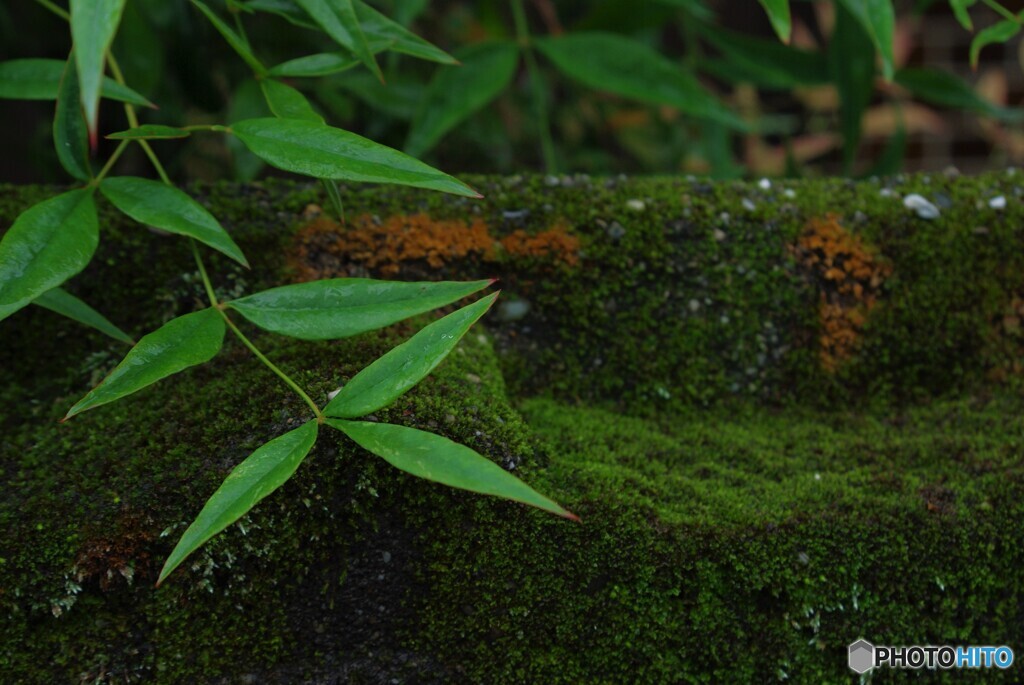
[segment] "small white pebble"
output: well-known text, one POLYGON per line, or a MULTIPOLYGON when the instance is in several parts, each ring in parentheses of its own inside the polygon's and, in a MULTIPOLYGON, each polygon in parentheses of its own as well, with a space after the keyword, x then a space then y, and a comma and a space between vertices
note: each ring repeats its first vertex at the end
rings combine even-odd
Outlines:
POLYGON ((993 209, 1001 210, 1005 208, 1007 203, 1005 196, 1000 195, 989 200, 988 205, 993 209))
POLYGON ((763 190, 769 190, 771 187, 771 181, 767 178, 763 178, 758 182, 758 186, 763 190))
POLYGON ((716 228, 713 231, 713 236, 716 241, 720 242, 724 241, 727 237, 726 233, 720 229, 716 228))
POLYGON ((334 390, 329 392, 327 396, 329 401, 334 399, 340 392, 342 388, 338 388, 334 390))
POLYGON ((893 197, 894 193, 892 189, 887 187, 883 187, 879 192, 880 196, 888 198, 889 197, 893 197))
POLYGON ((645 211, 645 204, 642 200, 636 199, 628 200, 626 204, 629 209, 635 211, 645 211))
POLYGON ((929 220, 938 218, 940 214, 939 210, 936 206, 919 194, 910 194, 903 199, 903 203, 906 208, 914 210, 918 217, 929 220))
POLYGON ((796 194, 794 190, 790 188, 786 188, 783 192, 784 196, 789 199, 792 199, 796 197, 796 194))
POLYGON ((743 198, 742 203, 743 207, 748 211, 756 211, 756 205, 753 201, 748 198, 743 198))
POLYGON ((701 306, 699 301, 695 299, 691 299, 688 304, 688 306, 691 312, 695 313, 699 310, 701 306))

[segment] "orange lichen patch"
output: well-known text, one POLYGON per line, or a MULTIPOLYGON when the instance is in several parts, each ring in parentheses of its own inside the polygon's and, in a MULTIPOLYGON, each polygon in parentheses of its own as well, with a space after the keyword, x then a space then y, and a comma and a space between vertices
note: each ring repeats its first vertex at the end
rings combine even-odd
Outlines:
POLYGON ((356 217, 345 227, 325 217, 317 218, 298 232, 289 261, 300 281, 349 275, 355 271, 372 273, 384 277, 392 277, 402 272, 422 270, 425 266, 434 271, 450 264, 469 261, 481 263, 498 261, 503 253, 516 258, 542 257, 573 267, 578 262, 579 240, 563 225, 559 224, 544 232, 532 234, 519 230, 499 240, 493 237, 484 221, 476 218, 469 223, 457 220, 436 220, 424 214, 392 216, 382 220, 366 215, 356 217))
POLYGON ((571 267, 577 265, 580 245, 578 238, 570 233, 567 226, 560 222, 548 230, 535 234, 530 234, 522 230, 517 230, 502 239, 501 244, 510 255, 517 257, 538 257, 543 258, 552 257, 571 267))
POLYGON ((878 259, 877 254, 858 237, 848 233, 833 214, 809 221, 797 244, 791 247, 793 254, 806 269, 817 284, 820 291, 819 315, 822 333, 819 338, 821 363, 826 370, 833 372, 856 351, 862 331, 871 311, 876 305, 881 286, 891 273, 891 267, 878 259))

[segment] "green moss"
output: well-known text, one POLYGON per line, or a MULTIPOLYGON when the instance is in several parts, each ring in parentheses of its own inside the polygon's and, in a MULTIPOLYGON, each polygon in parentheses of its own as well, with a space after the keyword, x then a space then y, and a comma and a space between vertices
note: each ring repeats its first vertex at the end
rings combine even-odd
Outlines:
MULTIPOLYGON (((578 268, 508 256, 496 266, 507 291, 532 305, 519 321, 488 320, 488 335, 475 329, 429 380, 378 418, 443 433, 486 454, 583 517, 583 525, 403 476, 326 429, 296 477, 196 555, 158 592, 151 585, 174 541, 230 469, 262 442, 309 418, 305 406, 234 342, 214 361, 59 426, 55 420, 124 355, 124 347, 33 307, 3 321, 0 355, 0 530, 0 680, 7 682, 125 681, 184 682, 408 681, 425 682, 849 682, 844 646, 859 636, 881 643, 1019 644, 1024 618, 1020 606, 1022 401, 1013 386, 986 380, 1020 350, 1000 329, 1008 305, 1023 292, 1022 211, 1014 175, 992 174, 973 179, 901 178, 886 182, 898 193, 946 194, 950 203, 939 222, 918 220, 875 182, 816 181, 771 187, 678 180, 468 179, 489 197, 481 203, 389 187, 346 194, 351 214, 427 213, 444 219, 484 218, 494 236, 568 222, 583 244, 578 268), (818 365, 818 288, 789 254, 808 219, 834 212, 894 265, 856 356, 834 376, 818 365), (1012 198, 1002 214, 986 207, 995 193, 1012 198)), ((149 233, 103 206, 103 241, 94 263, 68 286, 136 336, 199 305, 203 294, 181 240, 149 233)), ((288 280, 286 254, 308 204, 326 205, 316 185, 270 181, 252 186, 210 185, 191 190, 219 216, 255 264, 250 273, 212 256, 216 288, 227 298, 288 280)), ((319 400, 427 318, 352 340, 313 344, 256 335, 257 343, 319 400)), ((0 227, 42 194, 39 189, 3 188, 0 227)), ((455 263, 437 272, 437 278, 479 277, 479 265, 455 263)), ((990 682, 998 674, 957 672, 936 677, 990 682)))

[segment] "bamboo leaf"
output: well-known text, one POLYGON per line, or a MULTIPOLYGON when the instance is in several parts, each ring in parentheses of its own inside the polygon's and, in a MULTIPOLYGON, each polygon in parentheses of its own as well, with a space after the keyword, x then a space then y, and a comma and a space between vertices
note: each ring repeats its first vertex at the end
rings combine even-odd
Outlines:
POLYGON ((968 9, 975 4, 976 0, 949 0, 955 16, 957 20, 966 31, 973 31, 973 24, 968 9))
POLYGON ((833 81, 837 86, 840 102, 840 129, 843 136, 843 161, 845 173, 851 174, 861 137, 861 121, 874 88, 875 63, 871 40, 861 23, 846 9, 843 3, 836 6, 836 22, 828 49, 828 62, 833 81))
POLYGON ((82 412, 114 401, 136 392, 154 383, 189 367, 203 363, 215 356, 222 346, 225 329, 224 319, 218 310, 209 308, 173 319, 157 330, 141 338, 124 359, 102 382, 69 410, 63 420, 68 419, 82 412))
POLYGON ((917 69, 909 68, 896 71, 894 82, 907 89, 917 98, 931 104, 972 111, 1006 121, 1020 121, 1024 115, 1021 109, 1002 107, 982 97, 966 82, 953 74, 939 69, 917 69))
MULTIPOLYGON (((30 58, 0 62, 0 99, 37 100, 56 100, 60 85, 66 63, 61 60, 30 58)), ((104 98, 122 101, 138 106, 155 107, 155 105, 137 92, 116 82, 108 77, 104 77, 101 87, 101 94, 104 98)))
MULTIPOLYGON (((728 64, 739 78, 765 88, 785 90, 800 86, 825 84, 829 82, 828 65, 822 54, 781 45, 776 41, 728 31, 717 26, 702 23, 698 34, 723 54, 728 64)), ((702 60, 701 65, 705 71, 711 71, 708 62, 702 60)))
MULTIPOLYGON (((996 43, 1005 43, 1018 34, 1021 29, 1021 24, 1015 21, 1003 20, 978 32, 972 41, 970 47, 970 63, 972 68, 976 70, 981 49, 988 45, 996 43)), ((1024 16, 1023 11, 1020 16, 1024 16)))
POLYGON ((589 88, 614 93, 633 100, 654 104, 667 104, 693 116, 714 120, 744 131, 748 126, 699 83, 691 73, 646 46, 619 35, 600 32, 580 32, 538 39, 535 45, 560 71, 589 88))
POLYGON ((478 193, 456 179, 396 150, 379 144, 350 132, 313 122, 293 119, 260 118, 245 120, 232 125, 232 131, 252 152, 271 165, 284 170, 313 177, 364 182, 391 183, 435 190, 471 197, 480 197, 478 193))
POLYGON ((892 80, 894 72, 894 55, 893 50, 895 15, 891 0, 837 0, 837 4, 842 6, 851 14, 862 27, 881 56, 883 67, 883 76, 888 81, 892 80))
POLYGON ((252 323, 268 331, 308 340, 343 338, 383 327, 456 301, 490 285, 494 281, 486 280, 471 282, 403 282, 353 278, 349 279, 329 279, 274 288, 225 303, 252 323))
POLYGON ((234 468, 204 506, 195 520, 186 530, 163 566, 157 582, 158 586, 193 552, 248 512, 261 500, 285 483, 294 473, 313 447, 318 433, 317 421, 309 422, 264 444, 234 468))
POLYGON ((94 147, 97 139, 97 128, 98 108, 107 52, 116 32, 126 0, 70 0, 70 24, 82 103, 90 137, 94 147))
POLYGON ((789 4, 789 0, 759 0, 766 12, 772 25, 773 29, 781 41, 788 44, 790 40, 791 28, 791 20, 789 4))
POLYGON ((297 4, 337 43, 355 54, 379 80, 383 81, 383 75, 368 44, 351 0, 296 0, 297 4))
POLYGON ((0 321, 25 306, 44 293, 60 285, 70 277, 80 272, 89 263, 98 243, 98 219, 91 189, 79 189, 62 194, 34 205, 19 216, 0 242, 0 321))
POLYGON ((411 428, 383 423, 362 422, 328 418, 325 423, 341 431, 366 450, 380 457, 400 470, 415 476, 453 487, 521 502, 572 520, 579 520, 576 516, 545 496, 541 495, 511 474, 473 450, 441 436, 411 428))
POLYGON ((462 66, 440 68, 432 81, 413 121, 405 148, 409 154, 418 157, 433 147, 447 133, 472 114, 486 105, 501 93, 513 78, 520 53, 514 44, 503 42, 489 42, 475 45, 459 53, 462 66))
POLYGON ((253 53, 247 41, 222 20, 204 3, 199 0, 190 1, 201 11, 231 47, 249 66, 254 72, 261 75, 266 73, 266 69, 253 53))
POLYGON ((489 309, 499 294, 495 293, 458 310, 427 326, 407 341, 391 350, 362 370, 345 385, 324 410, 325 415, 342 418, 353 418, 367 415, 388 405, 416 385, 440 364, 474 323, 489 309))
POLYGON ((80 299, 60 288, 55 288, 41 295, 34 300, 33 304, 48 309, 85 325, 96 329, 112 338, 131 345, 135 344, 132 338, 94 309, 80 299))
POLYGON ((281 118, 298 119, 315 122, 321 124, 325 124, 323 117, 318 114, 303 94, 296 89, 274 79, 267 78, 260 81, 261 88, 268 105, 274 115, 281 118))
POLYGON ((73 51, 67 63, 59 89, 53 125, 53 134, 55 147, 60 163, 69 174, 80 181, 88 181, 93 175, 89 164, 88 143, 88 132, 81 105, 77 74, 74 64, 73 51))

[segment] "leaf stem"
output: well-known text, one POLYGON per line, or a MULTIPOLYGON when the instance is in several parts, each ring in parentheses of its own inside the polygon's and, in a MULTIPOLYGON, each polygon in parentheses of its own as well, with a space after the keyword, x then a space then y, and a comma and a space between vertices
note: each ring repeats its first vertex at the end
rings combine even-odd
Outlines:
POLYGON ((127 146, 130 141, 126 140, 121 141, 104 166, 97 175, 90 183, 90 185, 98 185, 111 170, 127 146))
POLYGON ((231 320, 224 310, 219 310, 228 326, 239 339, 257 358, 283 381, 306 402, 313 412, 319 424, 324 423, 325 417, 316 404, 300 386, 284 372, 271 362, 241 331, 231 320))
POLYGON ((522 0, 513 0, 512 7, 517 39, 523 52, 531 87, 538 125, 545 168, 548 173, 557 173, 558 167, 547 109, 546 99, 540 71, 533 48, 522 0))
MULTIPOLYGON (((171 186, 172 184, 164 168, 147 140, 142 139, 137 141, 143 150, 163 182, 171 186)), ((115 81, 122 85, 126 85, 125 79, 117 61, 112 51, 108 51, 107 57, 108 65, 115 81)), ((124 107, 126 117, 131 128, 137 128, 139 123, 134 106, 125 102, 124 107)))
POLYGON ((241 331, 228 316, 217 299, 198 248, 194 239, 189 239, 193 254, 203 282, 206 293, 211 305, 219 311, 228 326, 244 345, 266 366, 282 380, 309 405, 317 419, 318 423, 324 423, 324 416, 317 405, 301 387, 290 377, 267 358, 241 331))
POLYGON ((1020 18, 994 0, 983 0, 983 3, 1002 16, 1006 19, 1010 21, 1018 24, 1022 23, 1020 18))
POLYGON ((53 13, 65 20, 70 21, 70 14, 66 11, 49 0, 36 0, 36 2, 53 13))

